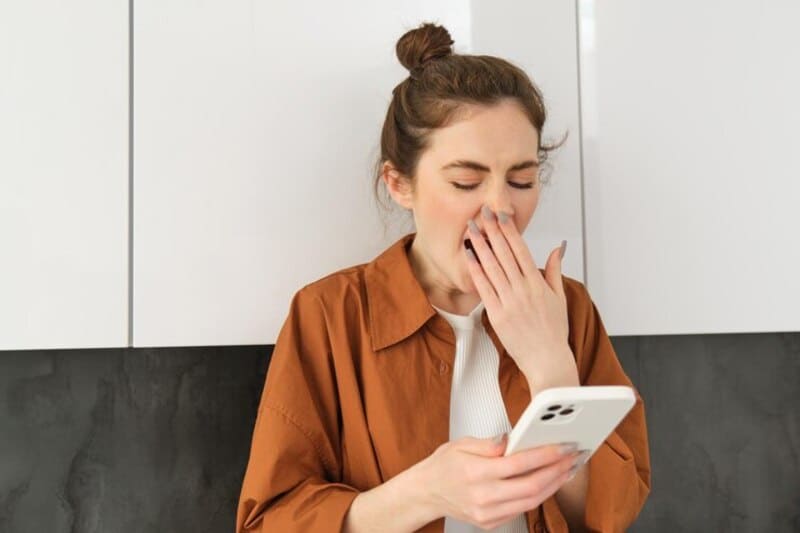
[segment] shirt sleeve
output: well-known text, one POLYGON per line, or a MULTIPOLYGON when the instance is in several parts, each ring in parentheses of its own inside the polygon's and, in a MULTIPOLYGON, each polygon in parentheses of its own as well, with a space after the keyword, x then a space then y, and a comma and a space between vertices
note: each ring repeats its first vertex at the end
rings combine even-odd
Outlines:
MULTIPOLYGON (((649 450, 643 400, 624 371, 617 357, 597 309, 584 285, 579 283, 579 295, 576 299, 577 317, 570 326, 570 338, 576 358, 581 385, 625 385, 634 388, 636 400, 633 408, 600 446, 589 461, 589 485, 586 499, 585 526, 588 531, 602 533, 623 532, 630 526, 639 514, 649 494, 651 484, 649 450)), ((554 496, 544 502, 542 510, 550 531, 567 531, 566 522, 554 496)))
POLYGON ((339 432, 340 415, 335 375, 324 312, 318 298, 304 288, 297 292, 292 300, 289 313, 278 335, 266 377, 255 424, 250 453, 237 508, 236 533, 269 531, 294 532, 306 531, 325 532, 341 531, 346 513, 359 491, 341 482, 342 465, 339 432))

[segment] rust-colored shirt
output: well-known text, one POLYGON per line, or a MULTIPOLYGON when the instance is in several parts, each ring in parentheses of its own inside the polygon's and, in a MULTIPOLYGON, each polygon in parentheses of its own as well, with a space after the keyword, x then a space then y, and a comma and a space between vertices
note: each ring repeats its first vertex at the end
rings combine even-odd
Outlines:
MULTIPOLYGON (((456 340, 452 327, 431 305, 412 269, 407 253, 415 234, 410 232, 370 262, 340 270, 301 288, 294 296, 275 345, 260 402, 236 517, 236 532, 340 532, 348 508, 359 492, 374 488, 427 457, 449 438, 449 407, 456 340)), ((635 406, 589 460, 589 484, 586 502, 586 526, 589 531, 614 532, 626 530, 639 513, 650 491, 649 453, 643 401, 637 391, 635 406)), ((562 275, 568 305, 570 346, 575 356, 581 385, 632 385, 620 365, 597 310, 582 282, 562 275)), ((531 399, 527 381, 498 339, 484 310, 481 319, 500 356, 498 379, 504 404, 513 427, 531 399)), ((568 528, 554 495, 526 514, 529 531, 568 532, 568 528)), ((443 532, 444 517, 422 527, 423 532, 443 532)))

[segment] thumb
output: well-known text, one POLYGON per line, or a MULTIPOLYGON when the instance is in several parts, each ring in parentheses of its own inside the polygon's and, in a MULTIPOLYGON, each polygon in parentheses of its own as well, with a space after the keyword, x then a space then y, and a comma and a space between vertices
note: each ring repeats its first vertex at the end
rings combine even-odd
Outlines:
POLYGON ((490 457, 502 455, 505 451, 508 440, 507 432, 490 438, 475 438, 469 437, 461 439, 459 448, 463 451, 477 455, 490 457))
POLYGON ((548 258, 545 269, 545 279, 554 291, 561 296, 564 296, 564 289, 562 277, 562 263, 563 255, 566 249, 567 241, 563 240, 560 247, 553 250, 548 258))

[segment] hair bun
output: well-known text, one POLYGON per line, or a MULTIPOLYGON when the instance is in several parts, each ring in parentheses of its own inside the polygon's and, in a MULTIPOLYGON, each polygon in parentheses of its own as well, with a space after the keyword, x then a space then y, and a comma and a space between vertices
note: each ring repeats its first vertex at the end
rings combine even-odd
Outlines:
POLYGON ((442 26, 431 23, 423 23, 417 28, 409 31, 402 35, 396 44, 396 54, 401 64, 411 72, 421 69, 423 65, 427 61, 452 55, 451 45, 454 43, 449 32, 442 26))

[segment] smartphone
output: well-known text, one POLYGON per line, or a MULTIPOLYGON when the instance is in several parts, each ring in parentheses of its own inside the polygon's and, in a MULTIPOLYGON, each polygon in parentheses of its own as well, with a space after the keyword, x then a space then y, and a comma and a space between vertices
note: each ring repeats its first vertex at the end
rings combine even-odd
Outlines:
POLYGON ((630 386, 580 386, 578 387, 556 387, 543 390, 536 395, 509 434, 505 455, 507 456, 519 451, 539 446, 572 442, 578 443, 578 450, 590 450, 587 461, 633 407, 635 403, 635 392, 630 386))

